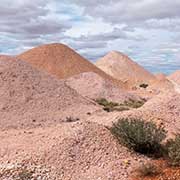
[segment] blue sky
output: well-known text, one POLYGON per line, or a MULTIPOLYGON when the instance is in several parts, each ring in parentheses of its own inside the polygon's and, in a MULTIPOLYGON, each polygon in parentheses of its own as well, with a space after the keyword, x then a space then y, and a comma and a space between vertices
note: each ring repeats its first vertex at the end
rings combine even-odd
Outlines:
POLYGON ((94 0, 92 1, 82 0, 11 0, 0 0, 0 54, 17 54, 41 44, 57 42, 67 44, 85 57, 93 62, 112 50, 117 50, 126 54, 134 60, 154 73, 161 72, 170 73, 180 68, 180 0, 175 0, 171 1, 167 0, 94 0))

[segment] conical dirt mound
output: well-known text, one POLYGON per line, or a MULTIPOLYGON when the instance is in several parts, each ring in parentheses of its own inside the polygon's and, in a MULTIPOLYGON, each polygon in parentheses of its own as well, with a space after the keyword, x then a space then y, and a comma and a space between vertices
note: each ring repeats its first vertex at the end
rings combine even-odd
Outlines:
POLYGON ((57 79, 53 76, 39 71, 31 67, 30 65, 23 61, 4 56, 1 56, 0 59, 0 115, 0 128, 8 128, 31 127, 45 125, 49 125, 60 122, 64 121, 67 116, 72 116, 76 118, 80 118, 86 116, 87 111, 88 112, 94 111, 98 108, 77 93, 77 92, 70 88, 61 80, 57 79))
POLYGON ((61 44, 50 44, 46 45, 43 45, 36 48, 34 48, 18 56, 19 59, 26 61, 30 63, 34 66, 38 68, 48 72, 51 74, 55 75, 60 78, 67 78, 72 76, 78 74, 85 72, 94 72, 98 74, 104 78, 108 79, 114 82, 123 87, 123 83, 119 81, 115 80, 111 77, 98 68, 87 60, 65 45, 61 44))
POLYGON ((121 53, 116 51, 113 51, 111 52, 96 62, 96 66, 105 72, 113 77, 122 81, 128 84, 130 87, 140 85, 140 84, 145 83, 149 84, 150 82, 155 80, 155 76, 133 61, 125 55, 121 53))

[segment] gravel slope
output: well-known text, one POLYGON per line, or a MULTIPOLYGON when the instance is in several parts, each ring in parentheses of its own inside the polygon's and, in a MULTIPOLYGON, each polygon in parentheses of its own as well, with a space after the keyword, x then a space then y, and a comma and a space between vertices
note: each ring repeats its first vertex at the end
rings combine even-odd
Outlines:
POLYGON ((76 75, 66 80, 66 84, 77 91, 80 94, 86 97, 93 99, 97 99, 104 98, 110 101, 121 103, 124 103, 124 101, 128 101, 129 99, 140 100, 140 97, 131 93, 128 92, 114 85, 114 84, 107 80, 102 78, 102 77, 95 73, 91 72, 86 72, 88 73, 82 73, 78 75, 76 75))
POLYGON ((97 67, 101 69, 108 74, 115 78, 120 80, 124 82, 130 87, 138 86, 143 83, 147 83, 148 84, 156 80, 155 76, 133 61, 127 56, 117 51, 112 51, 105 56, 100 59, 95 63, 97 67))
POLYGON ((89 112, 93 113, 100 108, 87 99, 78 94, 77 92, 69 87, 62 81, 48 74, 39 71, 33 68, 25 62, 13 58, 2 56, 0 58, 0 117, 1 115, 0 124, 0 128, 7 128, 36 127, 36 126, 56 124, 65 120, 67 116, 71 116, 75 118, 84 118, 88 116, 87 113, 89 112))
POLYGON ((67 46, 62 44, 55 43, 53 44, 49 44, 40 46, 29 50, 17 56, 18 58, 27 62, 31 64, 35 67, 39 69, 43 70, 57 76, 59 78, 67 78, 72 76, 78 74, 85 72, 94 72, 98 74, 102 77, 106 79, 108 79, 117 85, 123 88, 125 86, 124 85, 120 80, 116 80, 111 77, 84 58, 67 46))
POLYGON ((76 122, 74 123, 64 123, 55 127, 38 128, 29 130, 24 132, 23 130, 12 130, 8 132, 0 132, 0 137, 3 139, 0 142, 0 162, 8 162, 12 164, 25 161, 26 163, 35 164, 39 167, 47 167, 51 175, 50 179, 54 180, 55 178, 59 180, 95 180, 99 179, 106 180, 127 180, 130 175, 132 170, 138 165, 148 160, 145 156, 140 156, 134 153, 129 152, 126 148, 121 146, 114 138, 109 131, 104 127, 95 123, 89 122, 76 122))

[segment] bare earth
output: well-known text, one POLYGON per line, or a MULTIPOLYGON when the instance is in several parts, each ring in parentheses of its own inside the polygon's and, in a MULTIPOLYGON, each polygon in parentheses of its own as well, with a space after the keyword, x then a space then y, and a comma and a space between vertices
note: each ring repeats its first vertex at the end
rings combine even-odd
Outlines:
POLYGON ((74 75, 76 75, 85 72, 94 72, 98 74, 102 77, 106 79, 108 79, 117 85, 121 87, 124 87, 123 83, 119 80, 114 79, 103 71, 98 68, 87 60, 78 54, 73 50, 65 45, 56 43, 53 44, 43 45, 32 49, 21 54, 16 57, 27 62, 31 64, 35 67, 39 69, 47 72, 51 74, 55 75, 59 78, 68 78, 74 75))
POLYGON ((140 98, 139 96, 132 94, 134 93, 129 93, 126 91, 117 87, 112 83, 108 80, 102 78, 102 77, 95 73, 91 72, 86 72, 88 73, 84 73, 77 75, 76 75, 66 80, 66 84, 77 91, 80 94, 91 99, 96 99, 105 98, 110 101, 121 103, 122 103, 125 101, 130 99, 139 100, 140 98))
POLYGON ((59 80, 52 76, 43 72, 38 71, 25 62, 17 60, 12 58, 6 57, 0 57, 0 103, 0 117, 1 115, 0 124, 0 128, 27 128, 41 126, 53 125, 60 122, 65 121, 67 116, 78 117, 79 119, 87 117, 88 112, 92 113, 100 109, 98 106, 80 95, 74 90, 68 87, 63 80, 59 80))
POLYGON ((156 80, 155 76, 136 63, 132 61, 129 57, 121 53, 116 51, 112 51, 102 58, 100 59, 95 63, 98 68, 102 69, 102 70, 116 79, 118 79, 124 82, 130 87, 138 86, 143 83, 147 83, 148 84, 156 80))
POLYGON ((180 85, 180 70, 177 71, 167 77, 169 78, 167 79, 171 80, 177 84, 180 85))
POLYGON ((45 128, 37 128, 24 132, 22 129, 21 131, 13 130, 6 132, 1 132, 0 134, 2 141, 0 142, 1 162, 11 162, 11 164, 16 164, 16 163, 26 159, 27 162, 33 162, 49 169, 49 173, 53 174, 52 179, 55 177, 59 180, 95 180, 99 179, 106 180, 120 180, 118 179, 126 180, 133 169, 139 163, 147 161, 147 158, 130 153, 129 151, 114 140, 114 138, 109 131, 101 125, 97 125, 96 123, 84 122, 78 122, 76 123, 64 123, 55 127, 45 128))
POLYGON ((121 118, 127 118, 125 117, 132 118, 138 118, 150 121, 153 121, 158 124, 163 124, 166 128, 168 131, 170 136, 172 136, 179 132, 180 128, 180 94, 174 91, 171 92, 165 92, 153 97, 140 108, 139 109, 135 109, 123 112, 116 112, 108 113, 108 115, 102 114, 104 113, 99 113, 99 116, 95 117, 96 116, 89 117, 90 119, 89 120, 108 126, 112 126, 112 122, 114 122, 121 118))
MULTIPOLYGON (((158 124, 163 124, 168 131, 168 138, 171 137, 180 130, 180 103, 179 78, 178 73, 168 78, 162 74, 154 76, 126 57, 116 52, 113 52, 106 56, 107 62, 111 62, 118 66, 119 62, 123 59, 124 65, 118 70, 119 75, 115 74, 121 81, 117 81, 84 59, 66 46, 58 44, 52 44, 39 47, 31 50, 15 58, 7 56, 0 56, 0 139, 0 180, 20 180, 19 177, 28 176, 27 180, 129 180, 135 168, 141 164, 151 159, 133 152, 119 144, 107 128, 120 118, 131 117, 143 118, 146 121, 153 121, 158 124), (113 112, 107 113, 97 104, 92 99, 105 98, 112 101, 121 103, 129 99, 133 99, 137 100, 144 96, 148 101, 140 108, 122 112, 113 112), (150 84, 147 89, 138 88, 131 91, 126 91, 122 82, 123 81, 132 86, 146 82, 150 84)), ((118 71, 113 67, 109 66, 108 74, 112 70, 118 71)))

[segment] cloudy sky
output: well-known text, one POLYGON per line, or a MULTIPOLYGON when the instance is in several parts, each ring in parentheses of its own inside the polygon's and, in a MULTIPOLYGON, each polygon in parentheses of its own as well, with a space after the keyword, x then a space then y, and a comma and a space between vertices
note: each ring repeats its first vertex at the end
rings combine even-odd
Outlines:
POLYGON ((90 0, 5 0, 0 0, 0 54, 17 54, 35 46, 46 43, 60 42, 68 45, 90 60, 94 61, 112 50, 118 50, 128 55, 137 62, 153 72, 159 72, 170 73, 175 70, 180 68, 180 0, 90 0))

